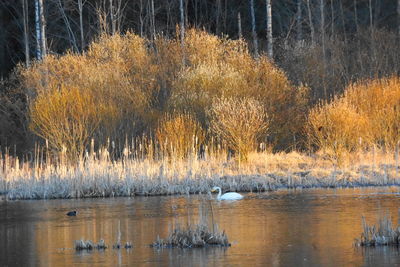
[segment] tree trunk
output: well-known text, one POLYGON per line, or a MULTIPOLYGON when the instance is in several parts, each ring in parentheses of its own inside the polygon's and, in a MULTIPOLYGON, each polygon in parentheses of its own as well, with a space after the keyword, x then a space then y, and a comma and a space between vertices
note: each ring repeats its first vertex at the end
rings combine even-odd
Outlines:
POLYGON ((144 22, 142 14, 143 14, 143 0, 140 0, 139 14, 140 28, 140 37, 143 37, 144 31, 144 22))
POLYGON ((243 38, 242 34, 242 30, 241 15, 239 11, 238 13, 238 17, 237 15, 238 21, 238 38, 241 39, 243 38))
POLYGON ((321 24, 321 30, 320 28, 321 34, 322 51, 323 55, 323 82, 324 98, 327 99, 327 93, 325 77, 326 73, 326 59, 325 40, 325 21, 324 4, 324 0, 320 0, 320 6, 321 24))
POLYGON ((345 22, 344 13, 342 1, 343 0, 339 0, 340 7, 341 17, 342 23, 343 33, 345 44, 347 44, 347 38, 346 29, 345 22))
POLYGON ((354 0, 354 15, 356 28, 356 32, 359 33, 358 21, 358 17, 357 4, 356 0, 354 0))
POLYGON ((82 0, 78 0, 78 4, 79 18, 80 34, 81 44, 81 51, 82 53, 85 47, 84 38, 83 20, 83 8, 84 2, 83 4, 82 0))
POLYGON ((155 24, 155 15, 154 0, 151 0, 151 26, 152 30, 151 28, 152 33, 151 33, 153 41, 155 38, 156 33, 155 24))
POLYGON ((111 23, 111 34, 114 35, 116 31, 116 27, 114 15, 114 11, 113 0, 109 0, 110 17, 111 23))
POLYGON ((311 34, 311 40, 312 46, 315 46, 315 31, 313 22, 312 17, 311 9, 310 0, 307 0, 307 7, 309 23, 311 34))
POLYGON ((40 18, 40 5, 39 0, 35 0, 35 26, 36 44, 36 58, 37 60, 41 60, 42 58, 41 37, 41 33, 40 18))
POLYGON ((28 67, 30 63, 29 46, 29 38, 28 34, 29 28, 28 30, 29 25, 28 14, 28 5, 27 0, 22 0, 23 14, 23 18, 24 36, 25 56, 25 66, 28 67))
POLYGON ((267 36, 267 50, 268 56, 272 61, 273 59, 273 45, 272 26, 272 15, 271 0, 266 0, 266 6, 267 24, 267 30, 266 28, 267 36))
POLYGON ((41 41, 41 48, 42 58, 45 58, 47 54, 46 36, 45 32, 46 22, 44 14, 44 11, 43 0, 39 0, 39 4, 40 12, 39 10, 40 16, 40 29, 41 35, 40 33, 41 41))
POLYGON ((297 41, 299 41, 303 39, 302 32, 302 0, 297 0, 297 4, 296 21, 297 33, 296 37, 297 41))
POLYGON ((333 0, 331 0, 330 6, 331 8, 331 35, 333 38, 334 34, 334 30, 335 32, 334 26, 335 26, 334 22, 335 24, 334 13, 334 7, 333 0))
POLYGON ((256 30, 255 17, 254 4, 254 0, 250 0, 250 6, 251 20, 252 32, 253 44, 255 57, 257 57, 259 56, 258 51, 258 43, 256 30))
POLYGON ((180 0, 180 37, 182 53, 182 62, 185 63, 185 48, 184 50, 185 42, 185 22, 184 5, 184 0, 180 0))
POLYGON ((215 27, 217 36, 221 35, 220 34, 220 22, 221 6, 221 0, 216 0, 217 7, 216 10, 216 19, 215 21, 216 25, 215 27))
POLYGON ((400 35, 400 0, 398 0, 397 3, 397 15, 398 23, 398 27, 399 37, 400 35))

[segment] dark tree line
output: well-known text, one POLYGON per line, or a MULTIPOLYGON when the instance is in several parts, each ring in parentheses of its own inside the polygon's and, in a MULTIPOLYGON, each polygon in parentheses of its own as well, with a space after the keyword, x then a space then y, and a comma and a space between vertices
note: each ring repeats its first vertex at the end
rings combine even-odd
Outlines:
MULTIPOLYGON (((304 40, 312 42, 322 42, 329 36, 337 36, 345 40, 352 39, 354 34, 368 27, 393 31, 400 31, 398 20, 398 0, 252 0, 183 0, 184 23, 186 27, 199 27, 218 35, 225 34, 232 38, 238 38, 240 29, 244 38, 251 40, 252 48, 267 51, 267 40, 281 41, 304 40), (272 15, 270 28, 268 28, 268 5, 272 15), (254 9, 254 17, 250 11, 254 9), (271 34, 267 31, 272 28, 271 34)), ((37 5, 43 9, 45 41, 51 53, 61 53, 68 49, 83 51, 87 44, 102 31, 112 33, 131 30, 140 35, 150 37, 156 34, 173 35, 181 18, 179 0, 36 0, 0 0, 0 75, 5 78, 17 63, 25 61, 26 51, 32 59, 37 56, 35 18, 37 5), (25 51, 25 42, 29 43, 25 51)), ((268 53, 272 55, 272 45, 268 53)))
POLYGON ((264 53, 274 60, 277 65, 285 70, 291 81, 296 84, 306 84, 311 90, 311 103, 315 103, 320 99, 328 99, 341 92, 349 84, 360 79, 381 77, 400 73, 400 0, 0 0, 0 138, 6 135, 7 145, 14 144, 23 139, 21 129, 26 128, 25 121, 26 108, 23 94, 14 90, 20 85, 11 72, 18 63, 29 65, 33 60, 42 58, 48 54, 61 54, 68 50, 80 53, 86 50, 89 43, 102 33, 115 34, 130 31, 152 40, 158 35, 168 36, 183 35, 185 28, 197 27, 220 36, 225 35, 232 39, 243 38, 247 41, 255 56, 264 53))

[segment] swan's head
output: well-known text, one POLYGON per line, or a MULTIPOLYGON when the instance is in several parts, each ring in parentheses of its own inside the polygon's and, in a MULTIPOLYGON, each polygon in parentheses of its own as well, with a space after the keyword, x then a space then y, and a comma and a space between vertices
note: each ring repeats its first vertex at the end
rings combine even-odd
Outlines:
POLYGON ((211 191, 212 193, 217 192, 221 190, 220 187, 216 187, 216 186, 212 188, 211 191))

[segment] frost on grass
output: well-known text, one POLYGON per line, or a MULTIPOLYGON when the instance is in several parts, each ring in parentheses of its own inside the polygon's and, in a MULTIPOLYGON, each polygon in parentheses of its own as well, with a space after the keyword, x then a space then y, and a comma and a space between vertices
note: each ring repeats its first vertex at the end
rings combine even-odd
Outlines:
POLYGON ((356 239, 356 246, 398 246, 400 243, 400 225, 393 227, 391 217, 388 213, 384 216, 381 216, 378 221, 378 225, 370 225, 366 223, 365 217, 362 218, 363 230, 360 239, 356 239))

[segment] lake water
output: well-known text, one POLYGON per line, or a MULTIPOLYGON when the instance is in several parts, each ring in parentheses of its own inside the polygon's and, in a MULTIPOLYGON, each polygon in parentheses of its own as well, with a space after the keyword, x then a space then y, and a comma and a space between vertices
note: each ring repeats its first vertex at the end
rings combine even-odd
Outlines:
POLYGON ((114 266, 296 266, 400 266, 400 249, 391 247, 367 248, 358 248, 353 245, 354 239, 361 235, 361 215, 366 216, 368 222, 375 222, 380 213, 390 212, 397 223, 400 200, 399 187, 384 188, 289 190, 258 194, 245 194, 245 199, 234 202, 220 202, 212 200, 214 219, 227 234, 232 246, 227 248, 213 247, 202 249, 153 249, 148 246, 156 240, 157 236, 166 237, 171 226, 177 223, 184 224, 197 221, 200 207, 204 210, 209 204, 209 196, 203 195, 159 197, 145 197, 102 199, 27 201, 0 202, 0 265, 19 266, 114 266), (97 241, 102 237, 110 247, 104 251, 78 252, 74 250, 74 241, 82 238, 97 241), (130 240, 134 248, 117 250, 111 248, 117 239, 119 228, 124 242, 130 240), (78 217, 69 217, 64 214, 71 210, 78 210, 78 217))

